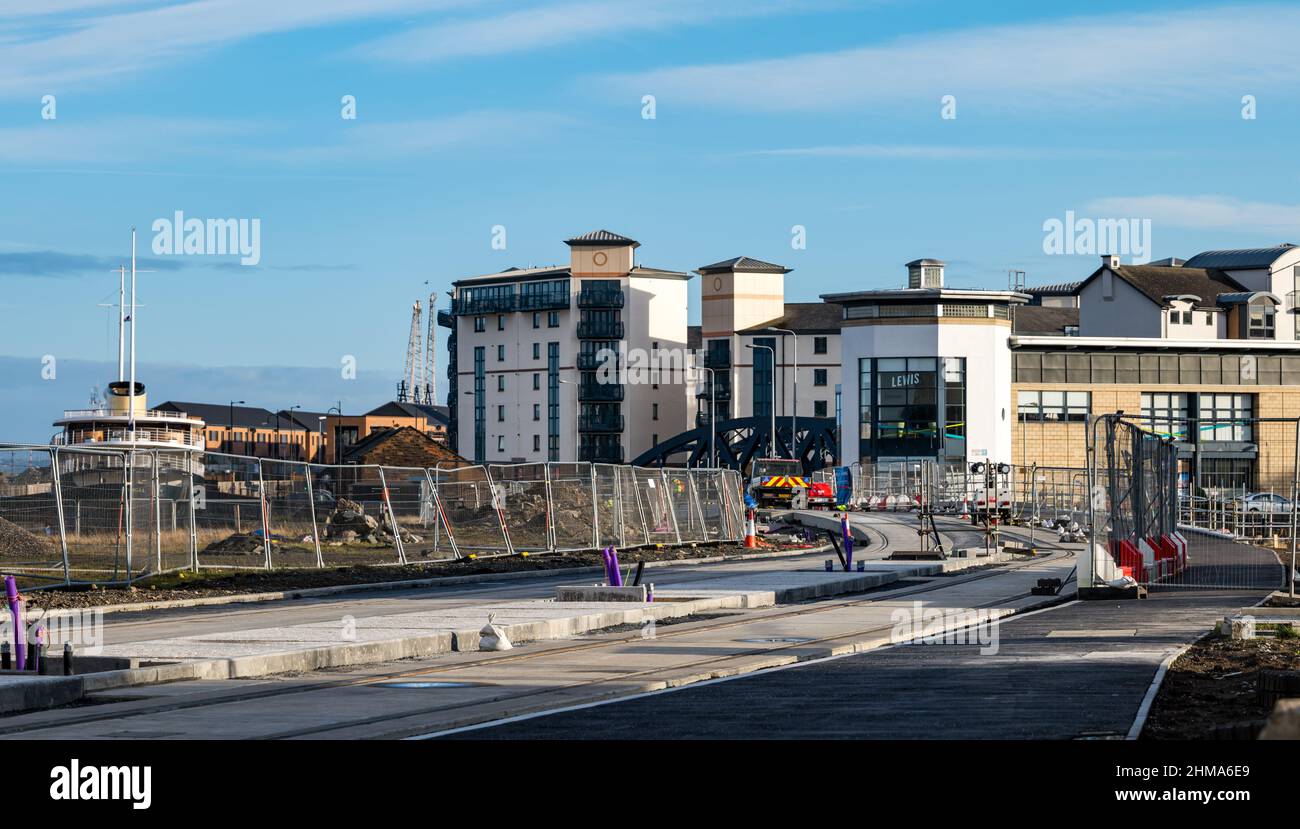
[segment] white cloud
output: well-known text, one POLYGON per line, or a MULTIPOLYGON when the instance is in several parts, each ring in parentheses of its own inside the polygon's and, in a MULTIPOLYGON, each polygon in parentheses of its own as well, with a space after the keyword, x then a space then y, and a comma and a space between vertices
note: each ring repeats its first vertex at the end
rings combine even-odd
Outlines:
POLYGON ((493 55, 547 48, 587 41, 605 34, 623 35, 673 27, 696 25, 732 18, 761 16, 785 12, 797 7, 789 0, 581 0, 556 4, 545 4, 475 19, 434 23, 365 43, 354 50, 357 54, 380 60, 408 63, 444 61, 463 57, 493 55))
POLYGON ((1111 217, 1133 217, 1149 219, 1157 225, 1205 230, 1232 230, 1294 234, 1300 231, 1300 204, 1291 204, 1247 201, 1219 195, 1178 196, 1169 195, 1149 195, 1143 196, 1099 198, 1088 202, 1083 209, 1093 215, 1111 217))
POLYGON ((57 26, 48 25, 44 18, 33 20, 29 29, 16 28, 11 20, 5 36, 10 41, 0 53, 0 95, 37 95, 62 89, 73 84, 102 80, 262 35, 364 19, 455 8, 476 0, 200 0, 177 5, 120 11, 121 4, 78 3, 74 0, 56 3, 63 10, 113 5, 106 13, 72 21, 60 18, 57 26))
POLYGON ((1140 14, 1124 13, 1027 24, 1001 25, 907 36, 861 48, 727 64, 699 65, 603 76, 598 82, 617 94, 652 93, 664 100, 730 110, 827 111, 884 104, 932 102, 937 118, 941 95, 956 94, 961 113, 973 104, 993 110, 1040 110, 1070 108, 1087 113, 1128 109, 1195 94, 1236 96, 1287 87, 1294 83, 1294 68, 1276 56, 1290 52, 1292 33, 1300 22, 1300 8, 1281 6, 1246 6, 1140 14))
POLYGON ((66 120, 40 121, 29 127, 0 128, 0 163, 31 164, 50 163, 111 162, 126 163, 146 159, 153 161, 172 156, 190 156, 200 149, 204 141, 211 140, 215 142, 250 133, 255 128, 249 123, 208 119, 141 117, 121 117, 91 122, 78 122, 66 120))

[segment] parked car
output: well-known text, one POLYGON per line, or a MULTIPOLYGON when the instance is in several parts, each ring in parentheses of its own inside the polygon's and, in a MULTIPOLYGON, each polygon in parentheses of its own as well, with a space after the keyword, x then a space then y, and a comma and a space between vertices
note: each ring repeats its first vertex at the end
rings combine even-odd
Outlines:
POLYGON ((1237 496, 1231 500, 1232 508, 1236 511, 1258 513, 1291 513, 1293 506, 1291 500, 1274 493, 1252 493, 1242 496, 1237 496))

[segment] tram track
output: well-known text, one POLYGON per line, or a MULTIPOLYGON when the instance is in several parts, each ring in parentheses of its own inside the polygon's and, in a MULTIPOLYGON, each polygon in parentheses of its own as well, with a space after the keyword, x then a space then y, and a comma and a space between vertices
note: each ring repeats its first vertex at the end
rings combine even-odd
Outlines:
MULTIPOLYGON (((38 722, 0 726, 0 736, 19 735, 38 739, 42 731, 210 707, 430 677, 560 655, 594 651, 641 640, 640 631, 624 635, 594 634, 601 638, 567 645, 545 646, 526 652, 520 651, 453 664, 427 666, 293 685, 214 693, 115 711, 91 712, 38 722)), ((700 669, 741 657, 777 657, 789 651, 843 639, 868 636, 889 631, 891 626, 873 625, 828 636, 706 658, 672 666, 633 671, 526 691, 514 691, 496 696, 350 720, 263 735, 256 739, 282 739, 323 735, 350 728, 364 727, 511 700, 520 700, 645 679, 656 673, 700 669)), ((742 618, 685 623, 657 632, 656 640, 738 628, 753 623, 801 618, 853 607, 934 593, 953 586, 984 580, 1072 553, 1058 545, 1044 545, 1054 548, 1050 555, 953 576, 933 577, 925 584, 894 589, 882 588, 862 597, 818 600, 814 604, 790 606, 787 610, 742 614, 742 618)), ((1003 596, 970 609, 982 609, 1030 595, 1026 592, 1003 596)), ((884 532, 868 528, 877 538, 866 552, 876 552, 889 543, 884 532)), ((405 732, 429 730, 426 726, 401 729, 405 732)), ((377 736, 400 736, 389 732, 377 736)), ((541 704, 535 710, 547 710, 541 704)))

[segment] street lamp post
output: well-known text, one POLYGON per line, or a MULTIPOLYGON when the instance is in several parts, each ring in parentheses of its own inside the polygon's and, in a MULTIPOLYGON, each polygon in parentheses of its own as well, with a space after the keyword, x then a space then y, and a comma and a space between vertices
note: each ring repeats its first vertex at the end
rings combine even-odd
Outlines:
POLYGON ((579 391, 577 382, 564 379, 558 379, 558 384, 571 385, 575 385, 575 406, 574 419, 575 463, 580 462, 579 437, 579 424, 581 407, 581 403, 579 399, 579 391))
POLYGON ((231 400, 229 408, 229 426, 230 440, 232 453, 233 453, 234 441, 234 416, 233 411, 235 404, 244 405, 245 401, 242 400, 236 401, 231 400))
MULTIPOLYGON (((302 405, 294 405, 289 407, 287 411, 292 425, 296 423, 293 413, 295 409, 300 409, 302 405)), ((295 455, 297 454, 297 450, 295 448, 295 455)))
POLYGON ((775 350, 773 346, 769 346, 753 344, 746 344, 746 348, 755 350, 760 349, 764 349, 770 352, 772 361, 773 393, 773 398, 770 403, 771 425, 771 432, 770 441, 771 455, 774 459, 777 455, 775 400, 774 388, 775 368, 775 350))
POLYGON ((709 462, 710 468, 716 467, 715 439, 716 429, 715 425, 716 409, 716 387, 715 370, 705 366, 698 366, 703 371, 708 372, 710 388, 710 404, 708 421, 709 435, 709 462))
POLYGON ((794 459, 797 440, 797 429, 796 425, 797 405, 798 353, 798 335, 790 329, 775 328, 771 330, 784 334, 789 334, 794 338, 793 359, 793 367, 794 373, 792 385, 792 401, 791 424, 792 428, 790 450, 792 459, 794 459))

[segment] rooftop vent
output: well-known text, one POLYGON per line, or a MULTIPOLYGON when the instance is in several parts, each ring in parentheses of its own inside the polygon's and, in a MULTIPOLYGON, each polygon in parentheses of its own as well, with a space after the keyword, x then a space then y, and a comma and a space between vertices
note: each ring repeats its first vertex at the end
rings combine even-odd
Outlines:
POLYGON ((942 288, 944 283, 944 262, 936 259, 920 259, 907 263, 909 288, 942 288))

